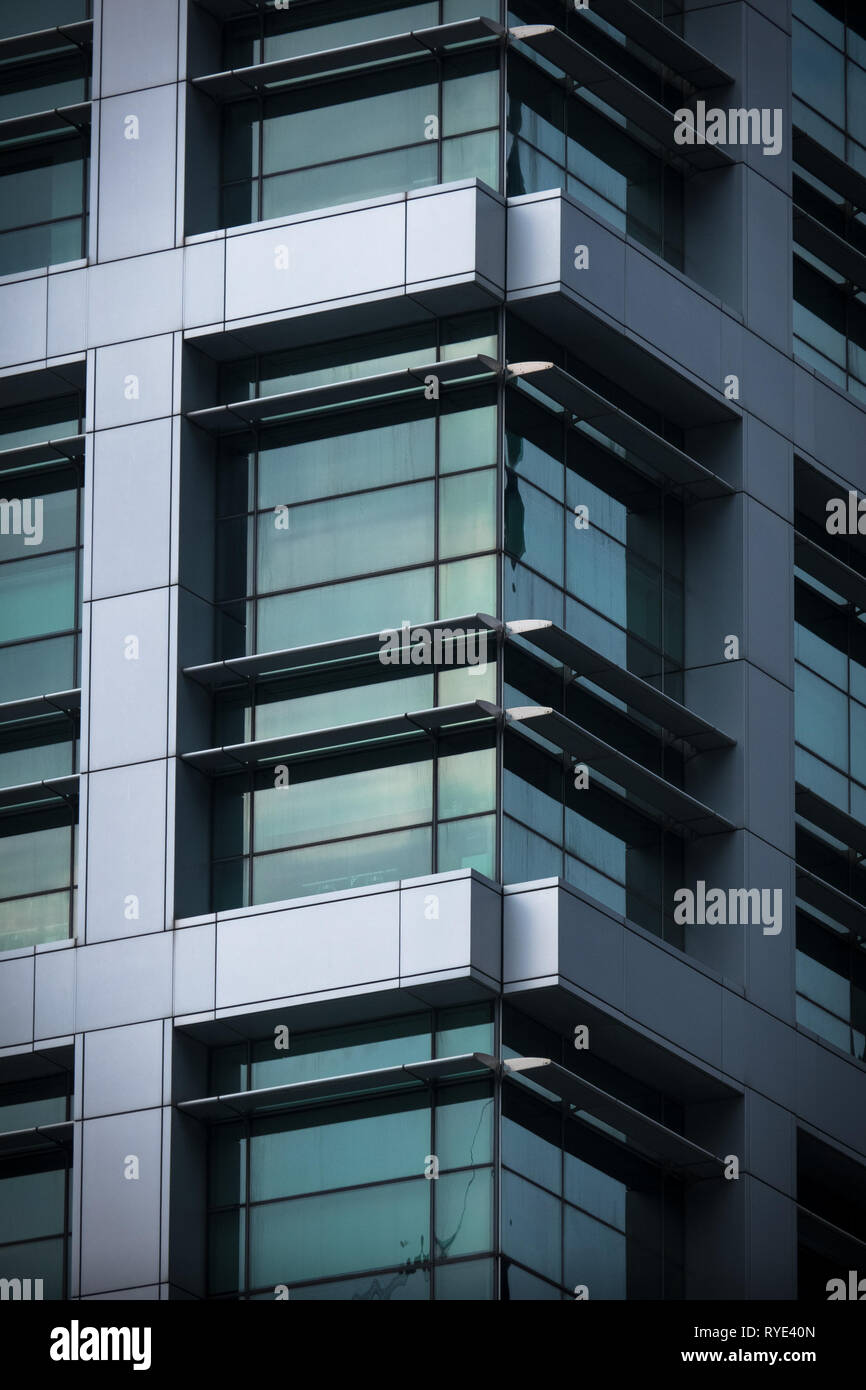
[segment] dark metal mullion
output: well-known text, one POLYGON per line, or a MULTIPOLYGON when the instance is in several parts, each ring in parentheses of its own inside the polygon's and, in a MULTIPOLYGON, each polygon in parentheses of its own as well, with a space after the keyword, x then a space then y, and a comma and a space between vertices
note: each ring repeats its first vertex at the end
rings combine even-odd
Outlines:
MULTIPOLYGON (((497 430, 496 451, 496 474, 495 564, 497 614, 505 621, 505 512, 506 394, 501 374, 496 389, 497 430)), ((504 882, 504 727, 495 729, 495 774, 496 804, 494 856, 494 875, 499 882, 504 882)), ((505 672, 505 643, 494 634, 493 639, 495 655, 495 685, 494 700, 499 708, 504 708, 505 672)), ((507 359, 507 314, 503 304, 497 312, 497 360, 504 363, 507 359)), ((488 633, 485 650, 489 650, 492 637, 488 633)))
MULTIPOLYGON (((437 1178, 427 1180, 430 1190, 428 1211, 429 1215, 429 1234, 430 1300, 436 1300, 436 1281, 435 1238, 437 1209, 436 1202, 436 1188, 437 1178)), ((430 1108, 430 1133, 431 1146, 429 1151, 438 1161, 437 1148, 437 1090, 434 1082, 429 1088, 430 1108)), ((432 1021, 433 1031, 431 1052, 435 1052, 435 1045, 437 1016, 435 1013, 432 1021)))
MULTIPOLYGON (((355 835, 343 836, 336 839, 329 837, 324 840, 296 845, 288 845, 258 852, 257 857, 266 858, 279 854, 299 850, 308 850, 326 845, 344 844, 363 839, 370 839, 381 835, 395 833, 394 830, 374 830, 355 835)), ((483 820, 490 815, 488 810, 444 819, 442 824, 455 824, 460 821, 471 819, 483 820)), ((395 828, 401 832, 429 828, 431 821, 426 820, 395 828)), ((219 864, 228 864, 246 856, 239 854, 222 856, 213 862, 219 864)), ((33 894, 21 895, 26 897, 37 896, 33 894)), ((47 891, 61 891, 56 889, 47 891)))
POLYGON ((501 1301, 502 1267, 501 1233, 502 1229, 501 1208, 501 1135, 502 1113, 502 1084, 500 1072, 502 1057, 502 1021, 503 1003, 502 996, 498 995, 494 1001, 493 1008, 494 1045, 493 1050, 498 1065, 493 1077, 494 1122, 493 1127, 493 1202, 492 1225, 494 1300, 501 1301))

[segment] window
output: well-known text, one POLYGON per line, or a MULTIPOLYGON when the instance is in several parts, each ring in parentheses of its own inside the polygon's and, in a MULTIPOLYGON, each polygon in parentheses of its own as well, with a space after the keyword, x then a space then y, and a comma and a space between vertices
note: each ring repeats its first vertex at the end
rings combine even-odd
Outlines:
MULTIPOLYGON (((5 1136, 23 1130, 18 1145, 7 1139, 0 1162, 0 1280, 30 1281, 30 1297, 58 1300, 68 1298, 68 1255, 70 1232, 71 1136, 54 1130, 54 1142, 46 1141, 48 1152, 34 1152, 33 1136, 25 1132, 36 1126, 61 1125, 70 1117, 69 1072, 57 1071, 54 1075, 30 1081, 0 1084, 0 1132, 5 1136)), ((20 1295, 27 1297, 24 1285, 20 1295)))
MULTIPOLYGON (((866 251, 866 209, 815 175, 817 170, 794 163, 795 235, 794 284, 794 341, 796 354, 863 401, 866 397, 866 275, 859 265, 866 251), (848 256, 838 237, 853 250, 848 256)), ((795 0, 793 27, 793 121, 795 128, 842 160, 861 176, 866 176, 866 27, 861 6, 847 2, 819 4, 814 0, 795 0)), ((833 180, 833 167, 828 163, 826 178, 833 180)))
MULTIPOLYGON (((496 610, 496 475, 497 447, 495 387, 469 387, 443 393, 439 404, 422 399, 383 401, 359 409, 323 412, 294 424, 260 427, 255 436, 230 436, 223 444, 218 467, 216 596, 222 617, 221 655, 229 656, 301 646, 436 618, 496 610)), ((313 352, 261 361, 256 378, 260 395, 353 378, 436 358, 438 349, 428 329, 407 341, 381 338, 335 349, 332 361, 313 352)), ((496 349, 493 316, 472 316, 462 327, 468 338, 457 339, 459 320, 442 328, 438 350, 442 360, 496 349)), ((223 396, 245 386, 244 395, 251 395, 250 368, 234 367, 223 396)))
POLYGON ((472 177, 499 189, 498 150, 498 56, 483 53, 461 55, 356 76, 340 78, 299 89, 226 106, 223 117, 222 223, 228 227, 472 177), (432 121, 437 121, 442 139, 434 138, 432 121))
POLYGON ((862 1061, 866 1061, 866 941, 814 909, 799 908, 797 915, 797 1021, 862 1061))
POLYGON ((563 87, 539 67, 514 55, 509 62, 507 177, 508 197, 562 187, 610 223, 679 268, 683 262, 683 189, 682 176, 603 113, 578 96, 566 96, 563 87))
POLYGON ((213 794, 213 900, 218 909, 339 891, 456 868, 475 867, 492 878, 495 872, 495 757, 492 732, 442 738, 432 757, 428 739, 402 750, 342 752, 339 759, 319 758, 290 764, 288 784, 277 784, 273 769, 245 776, 217 779, 213 794))
MULTIPOLYGON (((0 454, 0 633, 0 705, 36 695, 74 689, 78 684, 80 629, 83 474, 80 459, 61 464, 48 462, 38 468, 3 467, 4 454, 0 454)), ((37 441, 32 436, 60 438, 77 433, 80 418, 69 414, 78 408, 74 399, 24 411, 0 412, 0 442, 17 449, 37 441)))
MULTIPOLYGON (((268 1114, 209 1128, 208 1259, 210 1296, 272 1299, 278 1286, 288 1286, 292 1300, 402 1301, 435 1298, 492 1298, 494 1109, 492 1076, 481 1066, 477 1074, 465 1080, 447 1077, 429 1086, 413 1081, 386 1092, 268 1114), (439 1176, 435 1181, 424 1177, 431 1155, 439 1160, 439 1176)), ((290 1052, 281 1057, 270 1044, 255 1043, 214 1052, 212 1086, 219 1088, 236 1080, 253 1089, 493 1049, 491 1006, 473 1006, 293 1036, 290 1052)))
MULTIPOLYGON (((542 1300, 573 1298, 576 1286, 586 1285, 590 1299, 678 1299, 683 1297, 682 1185, 624 1146, 623 1137, 581 1112, 566 1111, 537 1084, 506 1083, 502 1089, 502 1208, 503 1298, 542 1300)), ((507 1008, 503 1020, 503 1056, 545 1056, 575 1070, 562 1038, 507 1008)), ((603 1074, 590 1078, 609 1091, 616 1090, 625 1080, 597 1061, 603 1074)), ((657 1108, 662 1098, 642 1096, 639 1108, 657 1108)))

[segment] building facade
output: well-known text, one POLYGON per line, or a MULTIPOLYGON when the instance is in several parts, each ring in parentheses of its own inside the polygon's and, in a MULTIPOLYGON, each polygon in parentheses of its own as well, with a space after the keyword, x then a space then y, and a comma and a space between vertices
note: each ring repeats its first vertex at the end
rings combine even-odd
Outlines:
POLYGON ((866 488, 866 24, 854 0, 659 3, 547 0, 92 0, 1 1, 0 32, 0 1282, 3 1298, 390 1300, 825 1300, 829 1281, 866 1268, 866 544, 858 504, 866 488))

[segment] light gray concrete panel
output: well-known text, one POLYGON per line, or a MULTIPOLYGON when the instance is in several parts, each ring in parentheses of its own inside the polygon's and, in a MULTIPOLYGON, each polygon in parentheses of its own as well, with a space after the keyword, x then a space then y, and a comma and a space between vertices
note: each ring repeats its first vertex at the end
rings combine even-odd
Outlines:
POLYGON ((214 922, 176 930, 173 934, 174 956, 174 990, 173 1011, 176 1016, 206 1011, 215 1008, 216 927, 214 922))
POLYGON ((471 968, 479 971, 498 984, 501 974, 501 927, 499 895, 468 875, 457 879, 435 876, 420 886, 402 887, 400 895, 400 977, 405 986, 414 977, 466 971, 471 968))
POLYGON ((500 287, 504 280, 504 207, 477 188, 465 188, 448 192, 436 192, 409 198, 406 204, 406 286, 464 274, 477 268, 500 287), (483 206, 485 210, 483 218, 479 211, 483 206))
MULTIPOLYGON (((794 860, 755 833, 746 835, 746 868, 743 886, 773 889, 772 904, 781 903, 781 928, 779 932, 765 931, 763 927, 750 927, 746 933, 746 960, 745 981, 747 998, 761 1008, 792 1025, 795 1017, 796 884, 794 860), (779 890, 781 898, 777 900, 775 890, 779 890)), ((793 840, 793 792, 789 799, 779 796, 780 807, 779 820, 787 820, 793 840)), ((786 786, 793 789, 793 776, 786 786)), ((773 776, 782 780, 778 770, 773 776)))
POLYGON ((88 943, 161 931, 165 925, 164 912, 166 823, 166 761, 159 760, 93 773, 89 777, 89 807, 87 829, 88 874, 86 923, 88 943), (104 851, 110 845, 110 855, 104 851))
POLYGON ((159 1216, 160 1210, 162 1111, 151 1110, 83 1122, 81 1294, 85 1295, 140 1286, 159 1282, 159 1216), (139 1178, 125 1178, 124 1171, 132 1171, 131 1158, 138 1161, 139 1178))
POLYGON ((776 1190, 776 1183, 764 1183, 748 1176, 742 1180, 748 1207, 748 1243, 746 1255, 748 1278, 746 1297, 751 1300, 776 1300, 795 1299, 797 1294, 797 1207, 789 1198, 776 1190))
POLYGON ((102 97, 176 81, 178 73, 178 0, 150 0, 143 6, 136 0, 110 0, 103 6, 101 88, 102 97))
POLYGON ((815 378, 814 385, 814 447, 812 451, 821 462, 844 477, 850 478, 851 484, 866 492, 866 458, 863 447, 864 421, 863 406, 858 407, 846 393, 815 378))
POLYGON ((792 333, 791 303, 793 284, 792 258, 781 253, 781 248, 789 245, 792 232, 792 203, 787 193, 764 177, 766 164, 776 166, 779 161, 771 156, 764 157, 759 150, 754 160, 760 164, 759 170, 746 172, 746 191, 749 233, 746 243, 746 262, 745 269, 746 291, 745 313, 750 329, 784 352, 791 351, 792 333))
POLYGON ((793 482, 792 451, 789 439, 771 429, 753 415, 745 415, 743 422, 743 444, 744 486, 749 495, 793 524, 793 482))
POLYGON ((713 304, 663 266, 629 244, 625 266, 626 324, 656 350, 663 352, 717 390, 723 389, 720 315, 713 304))
POLYGON ((184 251, 183 324, 185 329, 219 323, 225 317, 225 274, 226 240, 221 238, 187 246, 184 251))
POLYGON ((398 202, 363 210, 274 225, 265 230, 228 237, 226 248, 226 319, 232 320, 392 289, 404 283, 405 202, 398 202))
POLYGON ((755 11, 750 4, 743 11, 745 28, 744 43, 746 66, 746 106, 780 112, 782 127, 782 148, 778 154, 765 154, 763 145, 747 145, 741 149, 745 159, 761 176, 786 194, 790 194, 791 163, 792 158, 790 121, 788 117, 791 87, 790 40, 778 25, 755 11))
POLYGON ((167 249, 175 244, 176 184, 175 138, 177 118, 177 88, 173 84, 114 98, 100 102, 100 138, 98 228, 99 259, 103 261, 167 249))
POLYGON ((399 894, 394 891, 318 903, 314 905, 217 922, 217 1008, 228 1008, 254 1002, 340 988, 396 981, 399 974, 399 894))
POLYGON ((749 826, 752 831, 783 851, 791 855, 794 851, 793 802, 792 791, 794 779, 794 703, 792 691, 750 664, 746 684, 748 732, 744 767, 749 826))
POLYGON ((83 1115, 85 1119, 158 1107, 162 1102, 163 1026, 160 1020, 136 1025, 91 1032, 85 1035, 83 1115))
POLYGON ((743 369, 740 381, 740 403, 744 409, 754 413, 779 432, 790 435, 793 406, 793 364, 787 357, 755 334, 748 332, 743 335, 743 369))
POLYGON ((810 1123, 823 1130, 860 1154, 866 1153, 866 1107, 863 1103, 863 1072, 856 1062, 821 1042, 815 1042, 814 1046, 815 1108, 806 1116, 810 1123))
POLYGON ((561 274, 562 216, 562 198, 558 195, 534 195, 530 198, 509 200, 508 211, 507 262, 507 282, 509 293, 558 282, 561 274))
POLYGON ((35 1016, 34 1037, 38 1039, 51 1038, 73 1033, 75 1025, 74 1011, 76 968, 76 950, 69 946, 54 950, 37 951, 35 957, 35 1016))
POLYGON ((559 889, 554 885, 503 894, 503 980, 508 983, 550 978, 559 974, 559 889))
POLYGON ((109 262, 91 268, 89 272, 88 321, 88 342, 90 346, 114 343, 134 337, 145 338, 179 329, 182 321, 183 251, 177 250, 109 262))
POLYGON ((86 314, 88 279, 88 270, 76 269, 55 274, 49 273, 47 284, 47 353, 49 357, 81 352, 86 348, 86 314))
POLYGON ((791 1027, 758 1008, 745 1006, 743 1013, 744 1037, 743 1042, 743 1078, 747 1086, 754 1088, 788 1109, 794 1109, 799 1067, 795 1066, 796 1033, 791 1027))
POLYGON ((686 595, 685 612, 685 664, 687 668, 714 666, 725 659, 726 637, 739 637, 741 659, 750 655, 744 639, 744 598, 742 586, 736 577, 743 572, 743 498, 739 495, 698 503, 690 508, 684 532, 686 595))
POLYGON ((624 239, 585 212, 573 206, 565 197, 561 201, 562 223, 561 264, 560 278, 567 286, 620 322, 625 319, 625 276, 626 244, 624 239))
POLYGON ((746 1163, 749 1173, 774 1187, 780 1192, 796 1199, 797 1177, 796 1147, 797 1143, 796 1121, 789 1112, 755 1091, 747 1091, 745 1100, 747 1152, 746 1163))
POLYGON ((171 1010, 171 937, 167 932, 148 936, 84 946, 78 949, 77 1029, 86 1031, 169 1017, 171 1010))
POLYGON ((34 986, 34 957, 32 953, 21 956, 7 956, 3 952, 0 956, 0 1048, 31 1042, 33 1037, 34 986))
MULTIPOLYGON (((721 1065, 722 991, 718 985, 666 951, 630 931, 625 940, 624 963, 624 1008, 627 1014, 678 1046, 716 1067, 721 1065)), ((704 931, 723 931, 727 929, 707 926, 704 931)))
POLYGON ((9 366, 44 359, 47 355, 47 275, 0 285, 0 366, 9 366))
POLYGON ((168 590, 163 589, 102 600, 91 605, 92 634, 91 647, 91 669, 98 672, 98 679, 90 685, 90 769, 98 769, 167 756, 168 590))
POLYGON ((95 408, 94 429, 103 429, 155 419, 172 414, 173 339, 169 334, 101 348, 96 353, 95 378, 95 408))
POLYGON ((93 562, 91 598, 99 599, 169 584, 172 462, 172 425, 169 417, 135 426, 97 433, 94 442, 93 519, 93 562))

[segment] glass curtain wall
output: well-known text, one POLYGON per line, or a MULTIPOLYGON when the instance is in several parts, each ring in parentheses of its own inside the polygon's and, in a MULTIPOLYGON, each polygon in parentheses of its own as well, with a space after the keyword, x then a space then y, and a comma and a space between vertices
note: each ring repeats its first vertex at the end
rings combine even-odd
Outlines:
MULTIPOLYGON (((345 1076, 345 1093, 330 1101, 292 1107, 287 1095, 282 1114, 253 1114, 243 1121, 214 1124, 209 1130, 208 1241, 209 1291, 211 1298, 374 1301, 487 1300, 495 1296, 494 1257, 501 1253, 501 1298, 512 1300, 570 1300, 581 1283, 593 1299, 682 1298, 682 1185, 631 1150, 622 1136, 584 1114, 569 1114, 539 1086, 495 1082, 487 1066, 463 1077, 445 1075, 433 1085, 405 1085, 355 1096, 351 1074, 473 1053, 496 1054, 492 1005, 475 1005, 292 1036, 290 1051, 280 1055, 269 1040, 218 1049, 211 1054, 211 1091, 222 1094, 345 1076)), ((572 1067, 565 1041, 512 1010, 505 1011, 502 1056, 545 1055, 572 1067)), ((592 1080, 628 1091, 628 1101, 669 1124, 680 1124, 668 1102, 597 1062, 592 1080)))
POLYGON ((39 43, 38 31, 90 18, 90 6, 82 0, 35 0, 25 6, 5 7, 0 19, 0 39, 33 33, 33 40, 9 58, 0 57, 0 276, 86 257, 87 186, 89 174, 89 132, 86 120, 57 117, 54 129, 41 130, 35 138, 24 126, 3 125, 16 119, 72 106, 89 101, 91 49, 70 44, 65 49, 39 43))
MULTIPOLYGON (((793 124, 866 178, 866 15, 859 3, 831 0, 819 5, 815 0, 794 0, 793 43, 793 124)), ((866 401, 866 285, 851 280, 851 276, 798 243, 794 260, 794 351, 836 383, 866 401)), ((861 254, 866 254, 866 212, 804 167, 794 164, 794 195, 796 204, 861 254)))
MULTIPOLYGON (((56 1146, 49 1154, 27 1154, 6 1141, 0 1163, 0 1279, 42 1281, 42 1298, 57 1300, 68 1297, 68 1254, 70 1234, 71 1147, 56 1146)), ((70 1118, 69 1073, 58 1073, 51 1078, 0 1085, 0 1135, 4 1136, 36 1126, 62 1123, 70 1118)), ((36 1288, 31 1283, 31 1297, 36 1297, 36 1288)))

